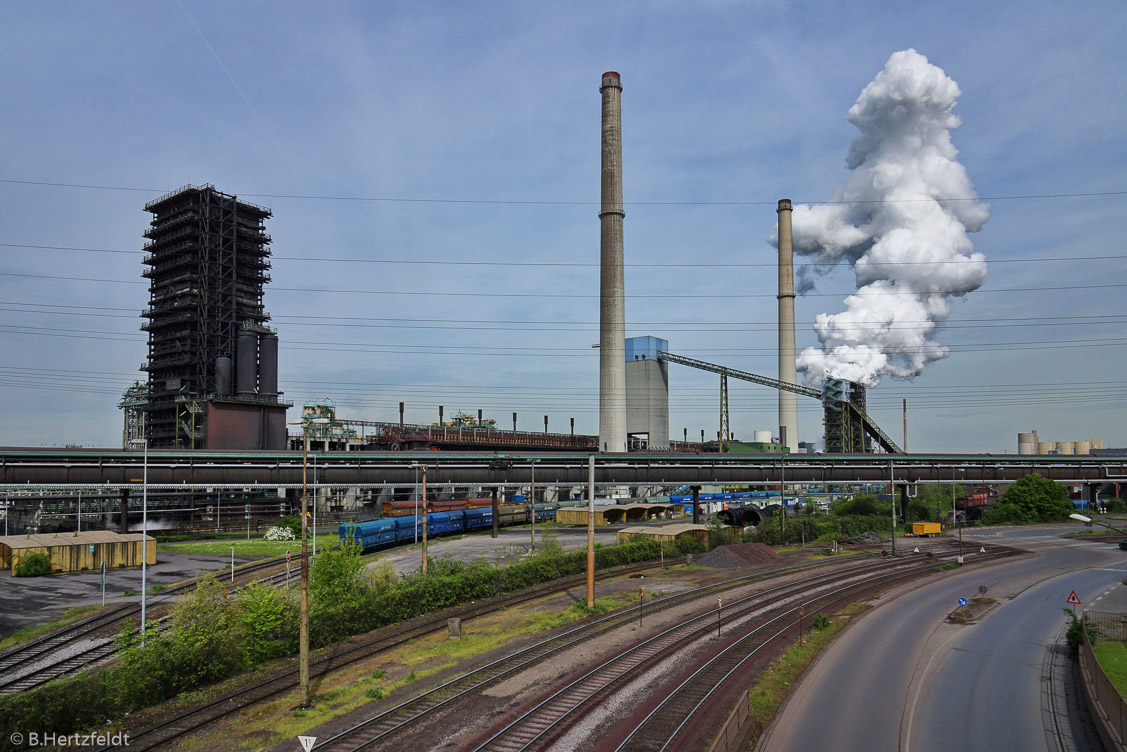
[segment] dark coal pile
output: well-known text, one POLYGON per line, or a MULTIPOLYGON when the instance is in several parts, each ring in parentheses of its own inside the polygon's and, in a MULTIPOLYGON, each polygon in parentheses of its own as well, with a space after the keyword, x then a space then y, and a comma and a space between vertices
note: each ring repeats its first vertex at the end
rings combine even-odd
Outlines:
POLYGON ((779 554, 765 544, 755 543, 746 543, 722 546, 697 559, 697 563, 714 568, 737 568, 757 564, 769 562, 779 558, 779 554))

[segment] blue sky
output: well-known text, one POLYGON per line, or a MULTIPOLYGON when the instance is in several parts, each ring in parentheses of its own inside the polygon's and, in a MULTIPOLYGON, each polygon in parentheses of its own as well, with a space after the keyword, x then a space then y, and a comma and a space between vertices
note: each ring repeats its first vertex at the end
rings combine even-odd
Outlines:
MULTIPOLYGON (((265 301, 281 336, 281 385, 292 402, 331 397, 344 417, 395 421, 401 399, 409 421, 436 421, 437 409, 483 411, 507 426, 516 410, 521 428, 558 430, 597 431, 597 336, 600 77, 608 69, 622 74, 627 334, 664 336, 674 352, 767 375, 775 375, 775 202, 824 202, 848 175, 844 160, 855 131, 845 113, 893 52, 914 47, 961 87, 954 146, 992 218, 971 238, 989 262, 986 285, 958 301, 937 339, 953 351, 910 383, 885 379, 870 394, 870 412, 899 439, 901 399, 908 402, 911 451, 1016 451, 1016 432, 1038 428, 1043 441, 1103 437, 1107 446, 1125 446, 1123 217, 1127 216, 1125 109, 1127 11, 1121 2, 1007 4, 919 3, 230 3, 226 2, 6 3, 0 10, 0 139, 0 401, 0 445, 120 444, 121 415, 115 404, 147 355, 139 314, 148 298, 141 262, 146 200, 187 183, 208 184, 271 208, 274 266, 265 301)), ((714 436, 719 423, 716 377, 675 366, 671 370, 671 432, 714 436)), ((841 311, 855 279, 842 267, 797 301, 798 349, 815 344, 814 315, 841 311)), ((777 426, 776 395, 752 384, 732 385, 733 424, 737 437, 777 426)), ((800 439, 820 439, 820 406, 800 401, 800 439)))

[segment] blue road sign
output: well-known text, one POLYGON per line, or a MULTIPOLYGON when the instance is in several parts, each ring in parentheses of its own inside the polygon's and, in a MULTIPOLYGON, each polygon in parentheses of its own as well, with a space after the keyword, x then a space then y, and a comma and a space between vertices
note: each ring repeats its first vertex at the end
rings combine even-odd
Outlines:
POLYGON ((958 600, 958 604, 961 608, 962 607, 966 606, 968 602, 966 598, 960 597, 958 600))

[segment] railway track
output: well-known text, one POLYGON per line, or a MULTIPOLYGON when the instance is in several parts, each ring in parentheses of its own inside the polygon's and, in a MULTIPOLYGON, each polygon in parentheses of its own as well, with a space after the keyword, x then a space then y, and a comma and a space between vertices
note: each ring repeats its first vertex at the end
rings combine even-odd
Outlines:
MULTIPOLYGON (((395 749, 413 729, 464 699, 473 699, 485 688, 545 660, 569 647, 638 618, 638 610, 630 609, 589 623, 515 653, 503 659, 479 668, 385 711, 318 744, 314 749, 324 752, 384 748, 395 749)), ((820 577, 813 577, 760 591, 745 600, 745 609, 763 608, 766 602, 776 602, 787 593, 792 597, 825 579, 859 575, 876 570, 888 570, 887 562, 879 561, 852 565, 820 577)), ((720 592, 747 585, 751 581, 768 577, 771 573, 762 572, 739 578, 650 601, 645 611, 651 614, 699 598, 710 599, 720 592)), ((930 571, 943 559, 920 556, 913 568, 930 571)), ((481 749, 508 749, 495 739, 482 744, 481 749)), ((705 614, 709 626, 700 628, 712 630, 715 611, 705 614)), ((796 571, 796 566, 774 572, 778 574, 796 571)))
MULTIPOLYGON (((311 680, 322 678, 346 666, 363 660, 407 642, 432 633, 447 630, 447 618, 469 619, 546 596, 584 583, 586 574, 566 578, 480 603, 450 610, 408 623, 378 630, 361 642, 310 662, 311 680)), ((203 728, 239 710, 291 690, 298 686, 298 670, 294 668, 285 670, 263 681, 241 688, 162 720, 159 724, 130 734, 130 752, 155 749, 203 728)), ((652 562, 606 570, 596 573, 598 579, 626 576, 653 569, 659 565, 652 562)), ((98 752, 111 752, 108 747, 98 752)))
MULTIPOLYGON (((638 619, 637 609, 629 609, 600 618, 516 652, 502 659, 478 668, 387 710, 320 743, 314 749, 324 752, 369 749, 385 743, 396 744, 411 728, 465 698, 473 698, 487 687, 539 663, 575 645, 638 619)), ((705 597, 710 600, 718 594, 768 578, 813 569, 826 568, 824 564, 808 564, 755 573, 653 600, 644 608, 650 614, 705 597)), ((790 584, 767 588, 753 596, 762 599, 776 598, 781 591, 805 588, 820 578, 814 577, 790 584)), ((835 571, 833 576, 838 577, 877 566, 888 566, 879 561, 853 565, 835 571)))
MULTIPOLYGON (((926 563, 903 571, 879 575, 869 581, 852 583, 802 599, 756 627, 707 660, 689 676, 677 685, 663 691, 664 699, 649 711, 645 718, 628 732, 616 748, 616 752, 650 752, 680 749, 694 740, 711 737, 716 729, 705 724, 698 714, 711 702, 720 703, 727 690, 736 691, 734 679, 739 676, 753 659, 774 645, 800 636, 805 613, 838 608, 852 602, 870 592, 909 581, 933 567, 926 563)), ((1016 555, 1014 551, 1003 549, 981 554, 974 561, 981 562, 1016 555)))
MULTIPOLYGON (((801 609, 821 609, 842 599, 851 600, 883 584, 934 571, 935 562, 917 557, 912 561, 882 562, 855 568, 845 576, 821 576, 782 586, 723 604, 730 635, 735 624, 740 625, 737 631, 743 633, 744 625, 758 622, 748 633, 712 658, 666 698, 618 749, 665 749, 653 746, 653 739, 671 739, 733 673, 751 657, 799 623, 801 609), (777 611, 781 604, 787 610, 764 621, 764 612, 777 611)), ((580 714, 590 719, 590 710, 631 682, 651 673, 661 662, 676 655, 683 656, 695 646, 712 646, 720 638, 721 619, 714 608, 686 619, 630 647, 551 694, 477 746, 475 751, 517 752, 544 748, 558 741, 580 714)))
MULTIPOLYGON (((0 653, 0 694, 22 691, 40 686, 56 678, 67 676, 108 660, 120 650, 114 639, 129 618, 140 618, 140 604, 132 603, 114 606, 31 642, 0 653)), ((286 577, 284 572, 269 574, 263 577, 254 576, 285 562, 280 557, 248 563, 236 570, 236 582, 227 589, 232 592, 253 582, 277 585, 286 577)), ((152 610, 193 589, 201 578, 197 577, 172 586, 148 598, 148 608, 152 610)), ((168 622, 165 616, 156 619, 159 630, 168 622)))

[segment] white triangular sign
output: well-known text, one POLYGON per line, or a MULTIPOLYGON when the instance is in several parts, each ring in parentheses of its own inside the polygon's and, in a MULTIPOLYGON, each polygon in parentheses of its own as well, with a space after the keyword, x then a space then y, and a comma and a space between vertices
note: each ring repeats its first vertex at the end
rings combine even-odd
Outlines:
POLYGON ((985 553, 985 551, 984 547, 980 547, 980 553, 985 553))
POLYGON ((914 549, 914 553, 919 553, 920 551, 918 547, 915 547, 914 549))
POLYGON ((304 752, 310 752, 317 740, 317 737, 311 736, 298 736, 298 740, 303 748, 304 752))

